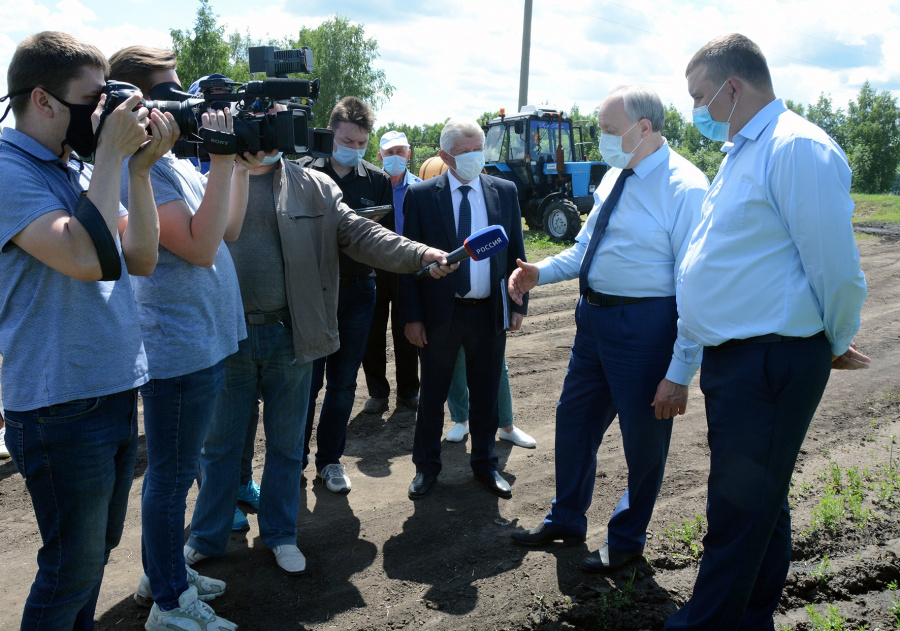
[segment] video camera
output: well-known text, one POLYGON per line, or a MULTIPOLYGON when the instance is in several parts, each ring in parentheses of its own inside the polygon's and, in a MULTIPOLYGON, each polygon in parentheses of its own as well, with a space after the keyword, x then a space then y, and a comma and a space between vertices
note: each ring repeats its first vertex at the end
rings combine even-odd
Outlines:
MULTIPOLYGON (((211 154, 224 155, 237 153, 280 150, 288 154, 310 154, 315 157, 330 157, 332 153, 333 131, 327 129, 310 127, 309 122, 313 118, 312 107, 319 95, 319 80, 291 79, 283 76, 290 72, 312 73, 314 56, 309 48, 283 51, 271 46, 249 48, 249 72, 266 74, 267 79, 240 83, 223 78, 208 78, 199 82, 198 94, 192 94, 175 89, 175 84, 162 84, 155 87, 141 104, 149 109, 155 108, 172 114, 180 130, 180 136, 172 151, 180 158, 192 157, 206 162, 211 154), (202 128, 201 115, 210 110, 223 109, 228 106, 233 116, 234 135, 202 128), (288 110, 268 113, 276 103, 282 103, 288 110)), ((139 88, 131 84, 112 80, 103 88, 107 98, 101 120, 139 88)))

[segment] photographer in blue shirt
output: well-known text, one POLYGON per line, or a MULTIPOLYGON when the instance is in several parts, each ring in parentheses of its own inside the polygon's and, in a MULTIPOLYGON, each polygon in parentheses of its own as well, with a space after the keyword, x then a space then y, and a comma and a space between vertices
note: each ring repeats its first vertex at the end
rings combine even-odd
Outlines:
POLYGON ((136 388, 148 381, 148 366, 129 275, 150 275, 156 265, 159 228, 150 182, 150 167, 171 148, 175 136, 173 116, 141 107, 138 92, 107 113, 98 138, 95 133, 105 101, 103 91, 109 67, 100 50, 65 33, 45 31, 26 38, 18 46, 7 71, 8 97, 16 119, 14 128, 5 128, 0 146, 0 284, 0 354, 3 358, 2 387, 7 446, 29 492, 43 543, 37 555, 38 569, 23 611, 22 630, 91 629, 105 563, 122 534, 138 443, 136 388), (131 155, 124 177, 129 183, 130 221, 125 222, 118 195, 122 164, 131 155), (94 156, 93 167, 81 162, 94 156))
POLYGON ((665 629, 774 629, 772 616, 780 598, 791 559, 791 525, 787 495, 796 459, 832 369, 868 368, 869 359, 853 347, 866 290, 851 222, 854 204, 850 196, 851 173, 844 152, 825 132, 791 111, 775 96, 766 60, 757 45, 740 34, 729 34, 709 42, 694 55, 686 69, 688 89, 694 103, 694 124, 708 139, 723 141, 726 156, 703 201, 702 216, 679 271, 677 290, 680 334, 704 347, 700 384, 705 397, 711 458, 707 510, 709 530, 704 539, 704 553, 692 598, 666 622, 665 629))

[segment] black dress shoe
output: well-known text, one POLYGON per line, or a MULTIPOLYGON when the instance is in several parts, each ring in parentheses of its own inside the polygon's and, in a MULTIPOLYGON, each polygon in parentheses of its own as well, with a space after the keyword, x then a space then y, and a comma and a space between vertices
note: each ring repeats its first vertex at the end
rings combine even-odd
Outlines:
POLYGON ((437 478, 436 475, 419 472, 416 475, 410 485, 408 491, 408 495, 411 500, 420 499, 430 492, 436 482, 437 478))
POLYGON ((595 573, 610 572, 620 569, 632 561, 642 556, 642 551, 640 550, 629 552, 625 552, 610 548, 607 543, 604 546, 584 559, 581 566, 583 571, 595 573))
POLYGON ((483 473, 479 472, 474 473, 475 478, 492 493, 504 499, 510 499, 512 496, 512 491, 507 481, 496 471, 483 473))
POLYGON ((511 535, 514 542, 520 545, 538 547, 548 545, 556 541, 561 541, 567 544, 583 543, 586 539, 585 535, 567 535, 548 529, 543 521, 540 525, 530 530, 524 530, 513 532, 511 535))

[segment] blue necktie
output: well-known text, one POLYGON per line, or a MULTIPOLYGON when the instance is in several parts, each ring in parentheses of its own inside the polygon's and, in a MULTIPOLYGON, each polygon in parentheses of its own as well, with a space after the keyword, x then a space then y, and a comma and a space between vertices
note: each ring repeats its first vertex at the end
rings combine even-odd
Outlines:
POLYGON ((612 213, 620 198, 626 179, 633 174, 634 170, 629 168, 622 171, 616 181, 609 195, 604 202, 600 210, 584 257, 581 264, 579 279, 579 291, 581 296, 589 289, 588 274, 590 266, 598 246, 604 235, 612 213))
MULTIPOLYGON (((462 247, 466 238, 471 234, 471 207, 467 196, 472 187, 464 185, 459 187, 462 197, 459 208, 459 219, 457 229, 457 247, 462 247)), ((461 263, 457 271, 458 280, 457 293, 460 297, 464 297, 471 290, 470 269, 470 260, 467 256, 461 263)))

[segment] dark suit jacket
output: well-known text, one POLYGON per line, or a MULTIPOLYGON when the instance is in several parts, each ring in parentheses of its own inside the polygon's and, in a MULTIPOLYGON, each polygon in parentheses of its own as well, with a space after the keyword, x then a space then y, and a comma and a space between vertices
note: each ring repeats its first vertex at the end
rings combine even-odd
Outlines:
MULTIPOLYGON (((481 174, 480 179, 484 194, 488 225, 501 225, 509 238, 508 248, 490 258, 491 307, 497 334, 506 328, 504 309, 526 314, 528 295, 524 298, 522 306, 517 305, 509 298, 505 282, 516 267, 516 258, 526 260, 523 239, 521 217, 515 185, 507 180, 481 174)), ((450 252, 456 249, 457 239, 448 173, 409 186, 404 201, 404 237, 450 252)), ((422 321, 427 331, 451 319, 455 305, 454 298, 458 281, 455 273, 440 279, 427 278, 416 281, 412 275, 402 275, 400 281, 399 307, 402 323, 422 321)))

